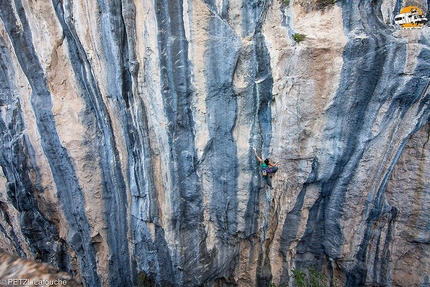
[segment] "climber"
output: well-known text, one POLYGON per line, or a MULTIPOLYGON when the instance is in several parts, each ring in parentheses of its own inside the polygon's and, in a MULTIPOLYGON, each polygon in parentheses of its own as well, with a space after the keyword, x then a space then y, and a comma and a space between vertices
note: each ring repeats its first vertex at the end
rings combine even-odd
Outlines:
POLYGON ((276 163, 271 163, 269 159, 267 158, 263 161, 258 155, 255 148, 253 148, 255 153, 255 155, 258 160, 260 164, 260 168, 262 171, 263 178, 264 178, 268 186, 269 186, 272 188, 270 177, 271 179, 271 174, 273 174, 278 170, 278 166, 277 168, 276 163))

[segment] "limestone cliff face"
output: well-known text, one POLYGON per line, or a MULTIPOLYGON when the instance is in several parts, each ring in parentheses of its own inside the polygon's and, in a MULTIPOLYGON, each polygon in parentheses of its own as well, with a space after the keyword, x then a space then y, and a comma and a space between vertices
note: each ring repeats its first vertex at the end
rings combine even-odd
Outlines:
MULTIPOLYGON (((145 281, 160 286, 267 286, 271 284, 293 286, 292 270, 314 267, 340 286, 427 286, 430 281, 429 176, 430 31, 428 27, 418 30, 400 30, 391 23, 403 4, 399 1, 339 1, 335 4, 313 0, 271 1, 220 0, 24 1, 0 1, 0 144, 0 248, 10 253, 47 262, 73 275, 87 286, 132 286, 145 281), (279 172, 272 178, 273 189, 263 188, 253 147, 263 156, 278 162, 279 172), (308 35, 300 44, 292 40, 294 32, 308 35)), ((409 2, 427 10, 428 2, 409 2)))

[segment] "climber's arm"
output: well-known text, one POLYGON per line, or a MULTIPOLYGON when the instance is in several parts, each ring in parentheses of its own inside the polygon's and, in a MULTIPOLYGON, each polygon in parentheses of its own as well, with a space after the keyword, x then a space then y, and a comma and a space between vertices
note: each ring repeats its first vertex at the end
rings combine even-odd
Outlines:
POLYGON ((273 167, 277 165, 277 161, 276 163, 269 162, 269 167, 273 167))
POLYGON ((253 148, 255 153, 255 155, 259 162, 262 163, 263 161, 258 155, 255 148, 253 148))

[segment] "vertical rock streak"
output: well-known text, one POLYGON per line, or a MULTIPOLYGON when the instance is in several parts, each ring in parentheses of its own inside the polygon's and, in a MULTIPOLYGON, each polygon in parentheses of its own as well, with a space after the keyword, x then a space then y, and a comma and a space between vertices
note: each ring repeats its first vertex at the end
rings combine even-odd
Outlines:
MULTIPOLYGON (((91 79, 94 87, 94 94, 90 97, 99 109, 95 109, 96 114, 100 114, 99 121, 104 143, 101 147, 103 166, 109 167, 108 171, 103 168, 105 185, 105 219, 108 227, 107 238, 111 254, 109 265, 110 269, 110 282, 111 286, 131 285, 134 275, 131 266, 128 245, 128 231, 127 188, 122 171, 122 167, 112 122, 106 106, 102 100, 101 94, 93 78, 91 79)), ((129 109, 133 103, 132 98, 133 93, 128 59, 130 55, 122 12, 122 2, 114 1, 99 1, 102 15, 101 30, 104 50, 107 60, 107 76, 109 97, 115 98, 119 109, 113 113, 120 113, 122 126, 128 153, 133 156, 134 144, 133 134, 138 134, 132 124, 129 109)), ((135 161, 136 157, 130 156, 128 161, 135 161)), ((132 168, 136 165, 132 162, 128 168, 132 168)), ((89 65, 88 61, 84 60, 84 64, 89 65)), ((139 165, 135 167, 139 170, 139 165)))
MULTIPOLYGON (((110 274, 109 278, 111 286, 124 285, 131 285, 134 276, 130 264, 128 244, 127 202, 126 187, 115 139, 111 118, 97 83, 93 75, 92 69, 69 16, 65 15, 61 2, 53 0, 53 2, 66 39, 69 46, 69 55, 73 64, 72 66, 79 81, 82 85, 82 94, 90 110, 96 117, 97 135, 100 143, 99 150, 103 174, 103 197, 105 222, 107 227, 107 242, 110 249, 109 270, 110 274)), ((113 75, 113 79, 107 80, 112 84, 108 87, 109 97, 126 96, 131 93, 128 87, 127 70, 124 66, 122 57, 127 53, 121 50, 124 39, 124 28, 121 19, 121 6, 104 2, 100 4, 103 21, 101 26, 102 38, 105 42, 105 52, 110 59, 108 66, 109 75, 113 75), (113 48, 107 43, 117 44, 113 48), (110 35, 110 31, 115 32, 110 35)), ((129 103, 125 102, 121 98, 117 100, 124 111, 129 103)), ((129 130, 128 120, 124 119, 124 129, 129 130)), ((121 113, 122 119, 127 118, 127 112, 121 113)), ((127 144, 131 141, 126 136, 127 144)))
POLYGON ((184 271, 175 273, 175 284, 195 285, 199 278, 193 269, 199 261, 199 246, 201 242, 202 201, 201 186, 195 168, 197 161, 197 157, 194 146, 194 140, 193 123, 190 100, 193 92, 193 88, 190 83, 191 74, 188 61, 188 43, 185 35, 183 17, 183 7, 181 1, 171 1, 157 0, 155 4, 158 27, 158 42, 161 77, 161 91, 163 98, 165 115, 168 122, 167 128, 171 153, 169 170, 172 181, 167 191, 173 206, 172 216, 167 224, 172 226, 179 248, 174 250, 172 261, 175 267, 184 271))
MULTIPOLYGON (((35 199, 28 190, 32 191, 34 188, 26 173, 27 171, 22 168, 16 169, 20 166, 16 159, 24 160, 25 168, 28 161, 24 153, 25 143, 23 132, 24 127, 20 113, 21 106, 19 100, 14 94, 14 86, 12 80, 14 71, 9 68, 12 66, 10 55, 7 50, 4 39, 0 36, 0 42, 2 47, 0 55, 1 72, 0 77, 1 89, 0 99, 2 108, 0 111, 0 130, 2 134, 0 141, 3 148, 0 155, 0 164, 2 168, 2 172, 7 181, 7 193, 14 207, 21 212, 30 210, 34 207, 35 199), (22 184, 27 182, 28 186, 22 184)), ((1 231, 8 240, 12 242, 16 253, 20 256, 25 256, 24 249, 13 228, 8 211, 8 207, 6 203, 0 201, 0 208, 2 216, 2 223, 5 225, 0 224, 1 231)), ((49 255, 49 250, 42 251, 43 256, 49 255)), ((35 253, 40 251, 36 249, 35 253)))
POLYGON ((43 70, 40 65, 32 43, 31 32, 28 25, 24 10, 20 1, 15 1, 16 13, 11 3, 5 3, 3 0, 0 14, 9 36, 14 47, 18 48, 21 52, 16 55, 23 71, 27 78, 32 89, 31 98, 31 103, 34 110, 37 123, 38 131, 41 137, 42 146, 51 168, 56 184, 58 195, 63 204, 64 212, 69 224, 69 241, 74 250, 79 256, 81 271, 82 276, 88 284, 99 287, 100 283, 97 273, 94 255, 94 250, 90 244, 89 233, 89 227, 85 212, 82 205, 83 199, 80 186, 77 182, 74 167, 66 151, 61 145, 56 129, 54 118, 51 110, 52 104, 50 93, 43 70), (14 18, 16 14, 20 19, 14 18), (20 23, 21 27, 16 26, 20 23))

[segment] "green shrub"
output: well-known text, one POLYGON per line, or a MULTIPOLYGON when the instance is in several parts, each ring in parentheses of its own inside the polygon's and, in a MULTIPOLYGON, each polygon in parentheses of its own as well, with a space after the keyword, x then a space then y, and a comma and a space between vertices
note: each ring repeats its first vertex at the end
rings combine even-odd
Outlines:
POLYGON ((322 284, 321 281, 325 280, 325 276, 320 272, 316 271, 314 267, 312 266, 308 268, 309 274, 310 287, 324 287, 326 286, 322 284))
POLYGON ((305 39, 306 37, 306 35, 305 34, 295 33, 293 34, 292 35, 293 39, 298 43, 299 43, 305 39))
MULTIPOLYGON (((326 277, 323 273, 316 271, 314 267, 312 266, 307 269, 307 272, 303 271, 304 270, 296 269, 292 270, 292 277, 296 283, 297 287, 326 287, 327 285, 323 284, 328 281, 326 277)), ((334 286, 338 285, 335 282, 334 286)))
POLYGON ((304 271, 303 270, 293 269, 292 272, 293 273, 292 276, 296 283, 297 287, 306 287, 306 275, 304 271))

